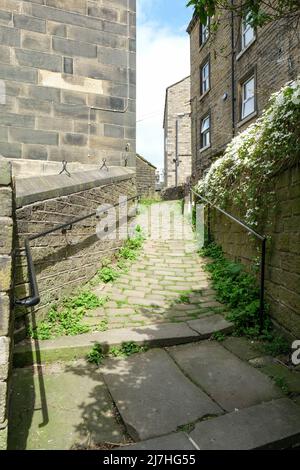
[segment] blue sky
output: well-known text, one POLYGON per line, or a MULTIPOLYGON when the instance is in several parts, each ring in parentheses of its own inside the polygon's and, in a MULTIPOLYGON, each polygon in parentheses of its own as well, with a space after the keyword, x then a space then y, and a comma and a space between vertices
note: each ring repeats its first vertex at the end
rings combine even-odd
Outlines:
POLYGON ((163 168, 163 117, 165 93, 166 87, 189 75, 190 71, 189 58, 189 35, 185 32, 192 15, 192 9, 185 8, 185 0, 137 0, 137 122, 137 151, 157 166, 163 168))

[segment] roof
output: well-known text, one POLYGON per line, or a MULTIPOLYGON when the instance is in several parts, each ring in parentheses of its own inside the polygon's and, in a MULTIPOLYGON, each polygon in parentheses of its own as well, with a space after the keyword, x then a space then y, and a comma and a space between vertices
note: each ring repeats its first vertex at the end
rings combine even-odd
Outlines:
POLYGON ((163 123, 163 127, 164 129, 166 113, 166 109, 168 93, 169 90, 174 87, 186 80, 189 79, 190 79, 190 75, 188 76, 187 76, 175 83, 166 88, 165 101, 164 114, 163 123))
POLYGON ((143 157, 139 154, 137 152, 136 157, 138 158, 147 164, 155 169, 157 169, 157 167, 155 166, 150 162, 143 157))
POLYGON ((199 18, 196 13, 197 12, 194 12, 193 16, 188 26, 186 31, 190 34, 197 22, 198 22, 199 18))

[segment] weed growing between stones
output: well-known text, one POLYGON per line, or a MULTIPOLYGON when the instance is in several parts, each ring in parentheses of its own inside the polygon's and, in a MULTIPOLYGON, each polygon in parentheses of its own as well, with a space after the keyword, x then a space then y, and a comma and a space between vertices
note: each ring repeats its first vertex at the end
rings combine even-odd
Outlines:
POLYGON ((47 318, 38 325, 36 329, 29 328, 28 334, 31 338, 43 340, 52 339, 62 336, 73 336, 89 332, 91 329, 90 327, 81 323, 81 321, 87 311, 103 306, 108 299, 106 298, 101 298, 89 291, 81 291, 78 295, 73 297, 64 299, 61 303, 61 305, 53 305, 48 314, 47 318))
MULTIPOLYGON (((94 330, 99 331, 107 331, 108 327, 108 319, 102 320, 99 325, 93 328, 83 324, 81 321, 87 311, 103 306, 110 299, 106 298, 100 298, 94 294, 89 289, 81 292, 76 296, 65 299, 59 304, 52 306, 45 320, 38 325, 36 329, 28 328, 28 336, 32 338, 41 340, 54 339, 61 336, 74 336, 89 332, 94 330)), ((128 262, 132 261, 136 259, 145 239, 142 233, 142 228, 138 225, 135 229, 135 235, 127 240, 124 245, 120 250, 117 256, 118 261, 116 267, 111 267, 107 265, 108 261, 103 264, 105 264, 90 284, 93 285, 100 281, 106 283, 115 281, 128 267, 128 262)))
POLYGON ((148 347, 138 345, 134 342, 124 342, 121 346, 111 347, 107 353, 105 353, 102 346, 98 343, 95 344, 90 352, 87 356, 87 361, 94 364, 98 365, 102 364, 103 360, 108 357, 118 357, 122 358, 132 356, 130 355, 141 353, 146 351, 148 347))
POLYGON ((132 237, 127 239, 123 246, 119 251, 117 255, 117 265, 112 267, 107 265, 103 266, 97 273, 95 281, 101 281, 105 283, 113 282, 123 273, 128 269, 128 263, 136 260, 143 245, 145 238, 142 233, 142 230, 140 226, 136 226, 135 231, 135 235, 132 237))
MULTIPOLYGON (((265 305, 265 315, 262 333, 260 330, 259 307, 260 306, 259 291, 255 277, 245 271, 243 266, 226 259, 222 250, 217 244, 211 243, 204 248, 198 253, 202 256, 211 258, 211 262, 208 262, 205 268, 210 274, 213 282, 213 286, 216 291, 218 300, 223 303, 228 305, 230 309, 227 319, 235 324, 235 330, 234 334, 238 336, 244 336, 262 341, 262 345, 266 352, 274 356, 288 353, 290 349, 289 345, 286 340, 272 329, 272 324, 268 313, 268 305, 265 305)), ((219 337, 214 339, 220 340, 219 337)))

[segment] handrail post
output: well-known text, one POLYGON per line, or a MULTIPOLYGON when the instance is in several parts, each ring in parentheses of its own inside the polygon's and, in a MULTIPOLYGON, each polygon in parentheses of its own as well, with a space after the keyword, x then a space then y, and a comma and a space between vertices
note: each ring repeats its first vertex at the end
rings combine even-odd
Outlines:
POLYGON ((265 279, 265 271, 266 251, 266 239, 265 237, 262 241, 261 263, 260 284, 260 333, 262 333, 264 324, 264 299, 265 279))
POLYGON ((211 242, 211 208, 209 203, 207 206, 207 239, 209 245, 211 242))

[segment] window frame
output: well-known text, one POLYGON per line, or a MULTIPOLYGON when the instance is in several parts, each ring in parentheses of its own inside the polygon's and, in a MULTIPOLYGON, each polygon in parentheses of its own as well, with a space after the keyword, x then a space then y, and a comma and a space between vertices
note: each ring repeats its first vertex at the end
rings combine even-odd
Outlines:
POLYGON ((212 113, 208 112, 201 118, 200 125, 200 151, 202 151, 210 147, 211 145, 211 114, 212 113), (208 119, 208 127, 204 132, 203 129, 203 125, 205 121, 207 121, 208 119), (205 139, 205 146, 204 143, 204 137, 205 139), (207 140, 207 135, 208 137, 208 143, 207 140))
POLYGON ((207 56, 200 66, 200 97, 209 92, 211 85, 211 73, 210 58, 211 57, 207 56), (208 75, 205 81, 203 79, 203 72, 206 66, 208 66, 208 75), (204 90, 203 87, 206 82, 208 83, 207 89, 204 90))
POLYGON ((201 23, 200 22, 199 33, 199 44, 201 48, 204 44, 206 44, 210 36, 210 19, 208 16, 206 25, 204 25, 201 23), (206 31, 206 35, 204 37, 204 30, 206 31))
POLYGON ((256 108, 257 104, 256 97, 256 76, 255 71, 253 71, 245 77, 240 82, 240 122, 245 120, 251 116, 256 113, 256 108), (253 95, 249 98, 245 98, 245 94, 246 86, 252 79, 253 81, 253 95), (253 110, 247 114, 244 114, 245 106, 245 105, 250 99, 252 100, 253 98, 253 110))
POLYGON ((252 43, 255 39, 256 35, 255 28, 248 23, 250 22, 247 22, 247 17, 249 17, 249 13, 247 13, 245 17, 242 17, 241 24, 241 51, 243 51, 247 49, 252 43), (249 29, 251 29, 253 33, 253 35, 252 37, 246 45, 245 38, 246 34, 249 29))

